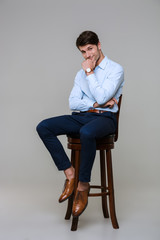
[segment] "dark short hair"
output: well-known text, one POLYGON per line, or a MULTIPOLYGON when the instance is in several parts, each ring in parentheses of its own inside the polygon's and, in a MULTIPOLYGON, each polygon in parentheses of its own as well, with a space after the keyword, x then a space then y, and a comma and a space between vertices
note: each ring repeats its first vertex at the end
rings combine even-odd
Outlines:
POLYGON ((76 41, 76 45, 79 50, 79 46, 84 46, 88 44, 91 44, 98 45, 99 39, 96 33, 91 31, 86 31, 82 32, 79 36, 76 41))

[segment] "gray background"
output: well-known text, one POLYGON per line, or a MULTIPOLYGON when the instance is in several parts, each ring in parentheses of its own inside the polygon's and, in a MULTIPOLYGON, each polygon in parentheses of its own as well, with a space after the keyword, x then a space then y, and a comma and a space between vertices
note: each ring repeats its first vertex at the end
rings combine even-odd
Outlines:
MULTIPOLYGON (((85 0, 78 1, 70 0, 66 1, 32 0, 0 0, 0 74, 1 78, 0 95, 1 122, 0 127, 1 136, 0 153, 0 184, 1 189, 0 208, 0 239, 24 240, 33 239, 54 239, 56 231, 61 239, 68 239, 74 237, 88 239, 89 234, 93 239, 107 237, 111 239, 159 239, 160 235, 159 225, 160 221, 158 216, 160 199, 159 184, 160 163, 159 158, 159 93, 160 85, 159 81, 160 71, 159 63, 160 47, 160 0, 154 0, 116 0, 101 0, 97 1, 85 0), (123 92, 123 99, 120 120, 119 140, 116 144, 113 153, 113 160, 117 214, 120 226, 120 230, 113 230, 110 221, 102 218, 100 203, 100 199, 90 199, 88 207, 81 218, 79 229, 74 235, 70 231, 70 223, 63 220, 66 204, 60 205, 57 202, 64 180, 64 174, 57 171, 49 154, 38 137, 35 129, 38 122, 45 118, 70 112, 68 105, 68 99, 76 73, 81 67, 82 57, 74 45, 77 37, 83 30, 92 30, 98 33, 102 46, 103 53, 123 66, 125 71, 125 86, 123 92)), ((92 182, 99 182, 99 161, 96 157, 92 177, 92 182)), ((71 154, 66 148, 66 137, 60 137, 69 156, 71 154)))

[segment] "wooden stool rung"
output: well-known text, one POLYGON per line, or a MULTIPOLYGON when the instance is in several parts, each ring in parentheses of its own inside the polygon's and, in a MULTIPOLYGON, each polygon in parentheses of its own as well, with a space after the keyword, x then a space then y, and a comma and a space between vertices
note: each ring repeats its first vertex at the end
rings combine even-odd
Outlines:
MULTIPOLYGON (((97 185, 90 185, 90 188, 96 188, 104 190, 104 187, 97 185)), ((105 190, 109 189, 107 188, 109 187, 105 187, 105 190)))
POLYGON ((108 187, 98 186, 100 185, 90 185, 90 190, 92 188, 97 189, 101 189, 102 192, 98 193, 89 193, 89 195, 87 196, 92 197, 104 196, 109 194, 108 191, 108 187))
POLYGON ((109 192, 103 192, 101 193, 89 193, 89 195, 87 196, 92 197, 96 197, 101 196, 101 197, 109 194, 107 193, 109 192))

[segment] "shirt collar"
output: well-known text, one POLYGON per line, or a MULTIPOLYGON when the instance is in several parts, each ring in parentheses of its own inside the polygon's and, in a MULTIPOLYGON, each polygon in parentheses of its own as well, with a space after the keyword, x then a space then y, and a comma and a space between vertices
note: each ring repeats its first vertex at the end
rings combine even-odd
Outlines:
POLYGON ((104 70, 107 64, 108 60, 109 59, 105 56, 104 58, 97 67, 98 69, 98 67, 104 70))

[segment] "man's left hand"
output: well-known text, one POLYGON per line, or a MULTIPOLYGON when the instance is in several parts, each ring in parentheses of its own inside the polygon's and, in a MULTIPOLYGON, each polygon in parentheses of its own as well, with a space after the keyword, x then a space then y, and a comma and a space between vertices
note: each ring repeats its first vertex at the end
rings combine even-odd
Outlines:
POLYGON ((82 62, 82 67, 85 72, 87 68, 93 69, 92 70, 90 73, 85 73, 88 75, 92 74, 93 72, 94 67, 95 69, 96 61, 93 61, 89 59, 85 60, 82 62))

